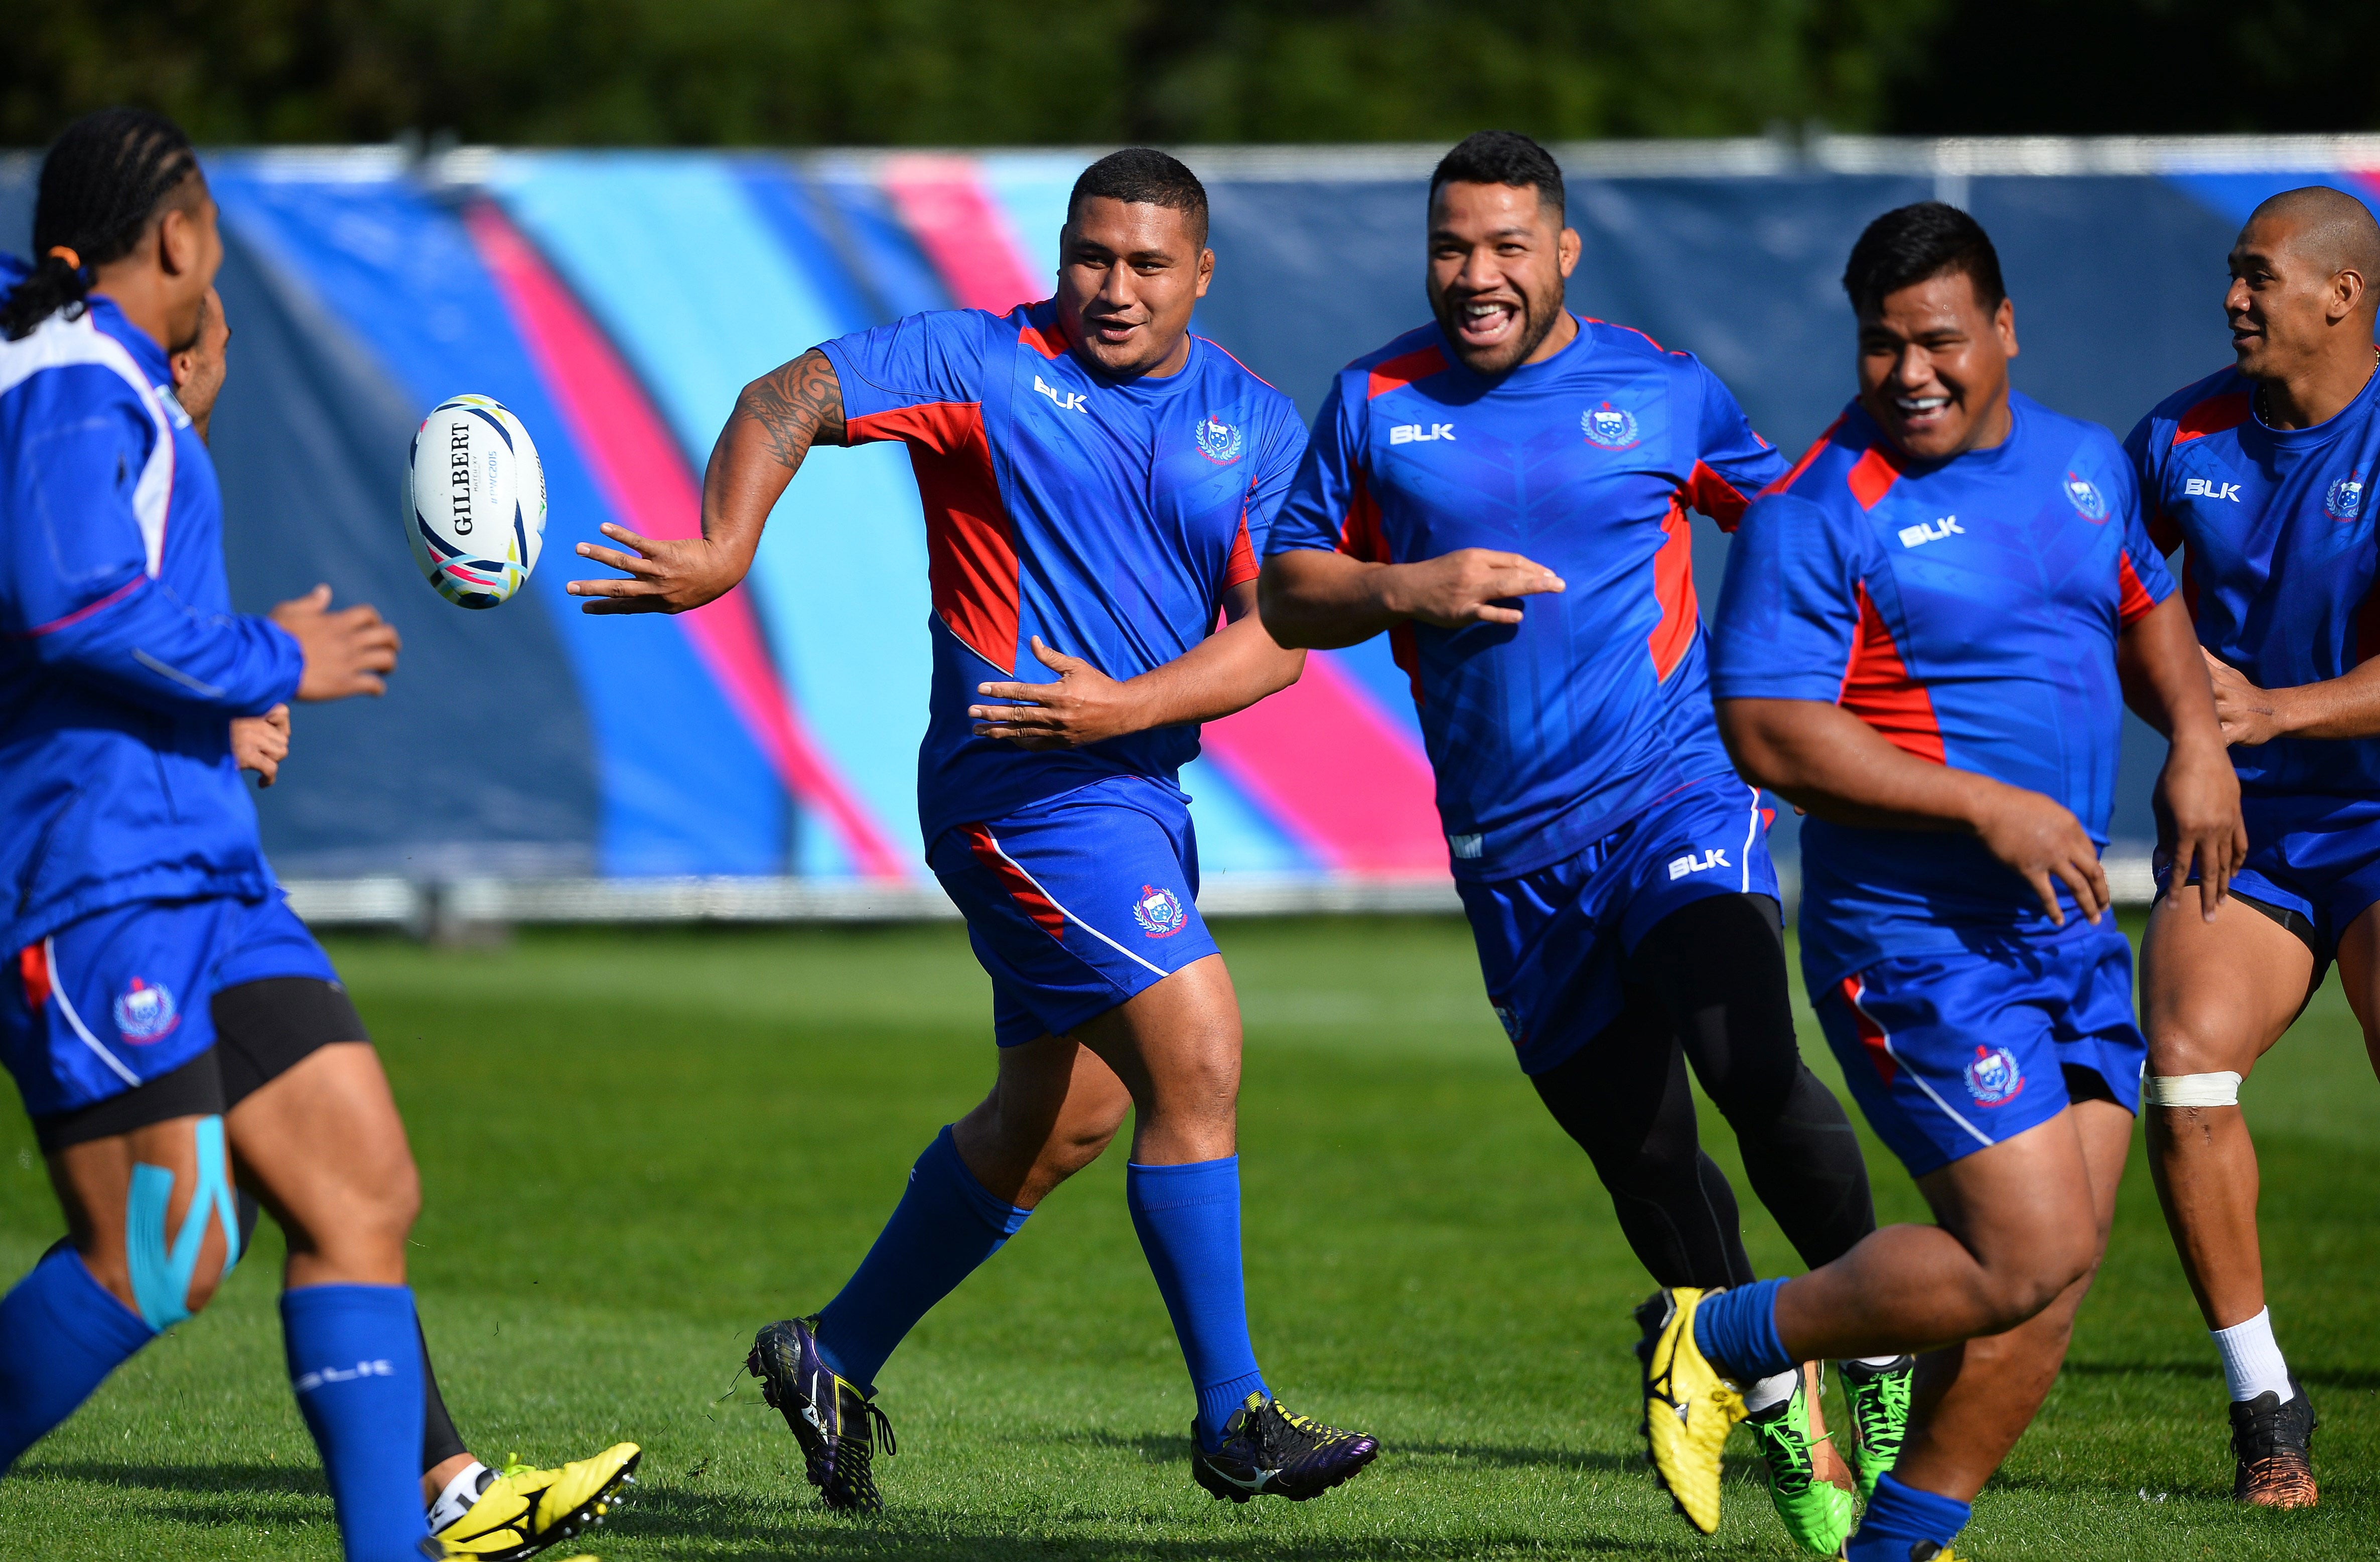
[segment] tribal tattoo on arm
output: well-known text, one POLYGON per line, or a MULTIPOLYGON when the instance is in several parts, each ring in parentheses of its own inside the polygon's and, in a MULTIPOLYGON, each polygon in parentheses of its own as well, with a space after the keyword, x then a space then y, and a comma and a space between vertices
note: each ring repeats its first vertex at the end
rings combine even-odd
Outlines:
POLYGON ((737 401, 734 416, 758 425, 774 460, 789 471, 797 470, 812 444, 841 445, 845 438, 844 414, 839 381, 832 363, 823 353, 815 348, 747 385, 737 401))

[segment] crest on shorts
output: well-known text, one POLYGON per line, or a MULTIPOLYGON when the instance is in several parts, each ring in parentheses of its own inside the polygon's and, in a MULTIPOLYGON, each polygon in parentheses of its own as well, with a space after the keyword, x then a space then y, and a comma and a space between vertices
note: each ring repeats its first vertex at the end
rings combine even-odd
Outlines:
POLYGON ((1521 1017, 1514 1009, 1502 1005, 1493 1005, 1493 1011, 1511 1041, 1516 1046, 1523 1040, 1521 1017))
POLYGON ((1605 402, 1583 414, 1582 428, 1587 442, 1600 448, 1616 451, 1630 448, 1639 442, 1638 424, 1632 413, 1605 402))
POLYGON ((1148 938, 1169 938, 1187 925, 1187 912, 1179 897, 1170 889, 1144 885, 1141 898, 1134 903, 1133 914, 1148 938))
POLYGON ((128 1043, 139 1044, 155 1042, 170 1034, 177 1025, 179 1015, 170 988, 161 984, 152 985, 134 976, 126 991, 113 1000, 113 1016, 117 1029, 128 1043))
POLYGON ((1982 1107, 1996 1108, 2014 1099, 2023 1090, 2024 1081, 2016 1058, 2005 1047, 1986 1047, 1978 1044, 1973 1059, 1963 1071, 1965 1087, 1972 1097, 1982 1107))
POLYGON ((2066 475, 2065 489, 2075 509, 2082 515, 2095 523, 2104 522, 2109 514, 2106 498, 2091 480, 2070 472, 2066 475))
POLYGON ((2330 484, 2325 498, 2325 510, 2333 518, 2342 521, 2351 521, 2359 518, 2365 487, 2359 472, 2330 484))
POLYGON ((1245 436, 1241 428, 1223 422, 1218 415, 1209 413, 1197 423, 1195 434, 1196 444, 1201 454, 1215 464, 1227 465, 1237 460, 1245 450, 1245 436))

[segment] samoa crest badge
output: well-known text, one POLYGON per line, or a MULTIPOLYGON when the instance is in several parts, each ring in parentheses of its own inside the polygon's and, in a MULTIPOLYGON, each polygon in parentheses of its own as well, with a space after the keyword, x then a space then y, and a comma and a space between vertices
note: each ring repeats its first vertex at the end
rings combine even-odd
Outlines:
POLYGON ((2070 500, 2078 513, 2095 524, 2103 523, 2107 518, 2108 507, 2104 495, 2090 480, 2070 471, 2065 478, 2065 488, 2070 500))
POLYGON ((2359 518, 2365 487, 2359 472, 2331 483, 2326 492, 2325 510, 2335 520, 2350 521, 2359 518))
POLYGON ((1187 913, 1180 898, 1170 889, 1144 885, 1141 898, 1135 902, 1132 913, 1148 938, 1170 938, 1187 925, 1187 913))
POLYGON ((1583 413, 1582 428, 1587 442, 1602 449, 1617 451, 1632 447, 1640 441, 1637 422, 1631 412, 1606 402, 1583 413))
POLYGON ((170 989, 162 984, 152 985, 134 976, 126 991, 115 999, 112 1007, 114 1022, 126 1043, 143 1044, 156 1042, 174 1031, 178 1023, 178 1011, 170 989))
POLYGON ((1245 449, 1245 435, 1240 428, 1225 422, 1211 411, 1197 423, 1195 434, 1196 442, 1202 455, 1219 465, 1228 465, 1239 459, 1245 449))
POLYGON ((1981 1106, 1994 1108, 2006 1104, 2022 1093, 2024 1083, 2018 1061, 2006 1047, 1986 1047, 1978 1044, 1973 1059, 1962 1071, 1965 1087, 1972 1097, 1981 1106))

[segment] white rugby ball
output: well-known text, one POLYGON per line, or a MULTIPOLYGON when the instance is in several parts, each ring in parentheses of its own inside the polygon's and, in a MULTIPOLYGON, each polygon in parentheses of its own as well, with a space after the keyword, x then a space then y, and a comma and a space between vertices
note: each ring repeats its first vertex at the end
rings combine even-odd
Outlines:
POLYGON ((507 600, 528 577, 540 555, 548 508, 542 466, 528 430, 511 411, 489 396, 464 394, 449 398, 432 410, 414 435, 406 482, 406 525, 412 552, 426 579, 448 600, 468 609, 492 608, 507 600))

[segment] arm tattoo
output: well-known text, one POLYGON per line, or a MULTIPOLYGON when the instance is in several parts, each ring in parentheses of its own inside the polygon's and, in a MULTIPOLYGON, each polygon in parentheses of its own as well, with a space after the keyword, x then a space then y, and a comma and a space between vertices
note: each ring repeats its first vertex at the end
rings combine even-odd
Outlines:
POLYGON ((844 438, 844 418, 839 382, 831 361, 814 348, 747 387, 736 404, 735 416, 752 420, 762 430, 773 459, 789 470, 795 470, 813 443, 842 444, 844 438))

